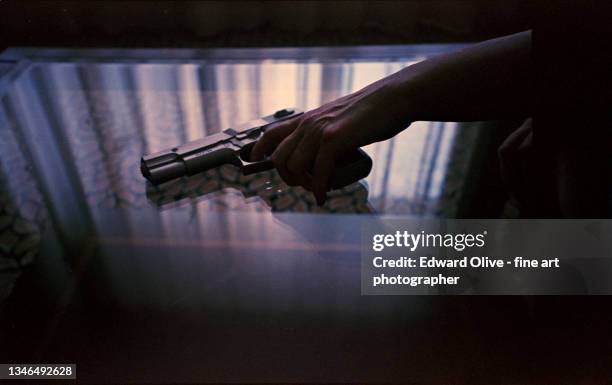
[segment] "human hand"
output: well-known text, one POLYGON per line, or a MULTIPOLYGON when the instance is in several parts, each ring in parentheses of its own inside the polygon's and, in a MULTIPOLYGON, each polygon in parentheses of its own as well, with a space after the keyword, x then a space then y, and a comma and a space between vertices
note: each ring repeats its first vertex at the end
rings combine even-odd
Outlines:
POLYGON ((269 155, 282 178, 288 185, 300 185, 314 193, 318 204, 324 204, 336 161, 349 151, 368 144, 390 138, 406 127, 410 122, 401 111, 401 100, 394 90, 393 78, 390 77, 372 84, 361 90, 328 103, 306 113, 268 128, 255 145, 251 153, 251 161, 261 160, 265 155, 269 155))

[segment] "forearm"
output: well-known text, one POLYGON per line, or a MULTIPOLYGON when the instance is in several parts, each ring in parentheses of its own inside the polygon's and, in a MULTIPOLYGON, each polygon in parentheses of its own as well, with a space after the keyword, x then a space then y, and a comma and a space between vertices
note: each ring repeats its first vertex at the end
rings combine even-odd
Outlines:
POLYGON ((477 44, 461 51, 433 58, 408 67, 386 78, 386 86, 392 88, 399 97, 393 107, 396 118, 406 123, 418 120, 441 121, 466 121, 500 119, 525 117, 530 115, 533 102, 533 95, 531 73, 531 30, 477 44))

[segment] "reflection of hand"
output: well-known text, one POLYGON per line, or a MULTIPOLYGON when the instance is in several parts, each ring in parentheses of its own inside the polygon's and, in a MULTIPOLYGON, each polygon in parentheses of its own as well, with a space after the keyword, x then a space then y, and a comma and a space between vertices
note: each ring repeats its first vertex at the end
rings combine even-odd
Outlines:
POLYGON ((529 118, 517 129, 509 135, 500 147, 498 151, 502 178, 507 187, 510 192, 519 202, 530 201, 530 199, 525 195, 529 195, 529 190, 532 186, 534 178, 529 176, 534 169, 535 162, 531 162, 533 143, 532 118, 529 118))
POLYGON ((523 217, 555 216, 559 215, 557 205, 557 195, 550 165, 542 159, 543 155, 534 148, 532 121, 530 117, 521 126, 508 136, 498 151, 502 178, 511 195, 519 205, 523 217))
POLYGON ((401 99, 394 95, 392 78, 386 78, 359 91, 331 102, 295 118, 268 128, 252 150, 252 160, 261 160, 265 154, 271 154, 271 158, 283 179, 290 185, 300 185, 313 192, 319 204, 324 203, 328 185, 336 160, 349 151, 368 144, 390 138, 406 127, 410 123, 405 120, 405 114, 395 113, 394 108, 401 99))

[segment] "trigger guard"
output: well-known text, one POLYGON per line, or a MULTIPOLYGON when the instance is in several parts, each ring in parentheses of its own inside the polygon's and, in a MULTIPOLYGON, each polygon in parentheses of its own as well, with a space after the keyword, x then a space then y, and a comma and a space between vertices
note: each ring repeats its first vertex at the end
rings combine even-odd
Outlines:
POLYGON ((252 162, 250 159, 251 152, 257 141, 253 141, 243 146, 240 150, 239 157, 243 164, 241 168, 243 175, 248 175, 272 169, 274 166, 273 161, 267 158, 261 161, 252 162))

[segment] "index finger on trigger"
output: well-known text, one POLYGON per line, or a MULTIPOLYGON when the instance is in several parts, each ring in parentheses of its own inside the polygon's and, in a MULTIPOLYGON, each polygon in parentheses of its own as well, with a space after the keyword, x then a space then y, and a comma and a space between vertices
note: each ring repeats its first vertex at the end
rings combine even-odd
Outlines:
POLYGON ((267 155, 271 154, 276 147, 289 135, 293 132, 298 125, 299 121, 298 119, 290 119, 274 125, 266 129, 261 137, 256 142, 251 152, 250 160, 255 161, 262 160, 267 155))

